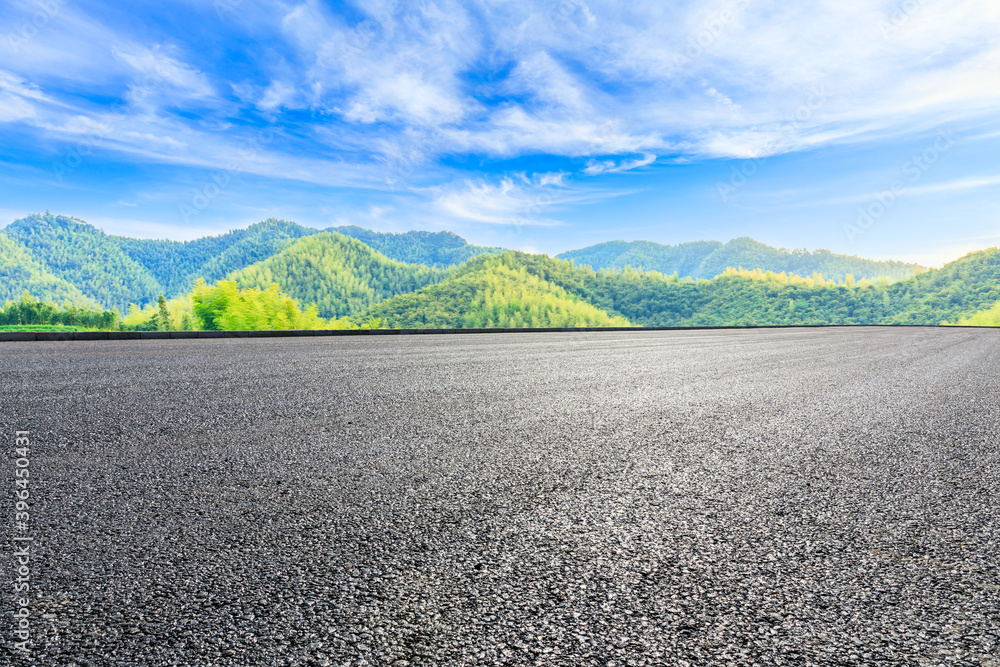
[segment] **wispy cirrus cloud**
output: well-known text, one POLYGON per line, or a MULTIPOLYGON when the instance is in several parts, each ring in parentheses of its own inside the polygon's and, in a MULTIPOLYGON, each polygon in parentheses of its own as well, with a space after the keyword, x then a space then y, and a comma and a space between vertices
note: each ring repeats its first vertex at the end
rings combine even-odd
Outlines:
POLYGON ((649 165, 656 161, 656 156, 652 154, 648 154, 640 158, 619 160, 621 161, 607 160, 601 161, 593 160, 589 161, 583 172, 588 175, 596 175, 606 173, 616 173, 639 168, 649 165))
POLYGON ((139 104, 148 104, 153 101, 159 104, 169 103, 175 106, 180 106, 187 102, 210 100, 216 97, 216 93, 205 74, 197 68, 170 55, 163 53, 161 49, 128 45, 113 48, 113 55, 134 72, 134 81, 129 87, 128 99, 139 104))
POLYGON ((542 227, 561 226, 563 222, 545 217, 543 212, 561 197, 562 193, 556 190, 547 189, 537 184, 524 181, 519 182, 513 178, 504 178, 495 184, 482 181, 467 181, 436 189, 432 205, 441 214, 461 221, 499 225, 542 227))
POLYGON ((630 194, 629 190, 599 189, 585 188, 568 184, 564 173, 545 173, 533 175, 518 174, 491 181, 483 179, 462 181, 429 189, 432 210, 459 221, 520 227, 545 227, 564 226, 565 222, 548 216, 548 211, 564 206, 590 203, 630 194))

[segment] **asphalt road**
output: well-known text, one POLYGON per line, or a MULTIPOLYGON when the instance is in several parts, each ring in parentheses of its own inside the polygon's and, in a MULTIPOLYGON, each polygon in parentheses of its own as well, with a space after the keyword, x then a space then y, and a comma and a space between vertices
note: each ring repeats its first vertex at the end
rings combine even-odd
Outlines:
POLYGON ((9 535, 31 535, 30 659, 13 652, 13 545, 3 557, 2 663, 52 665, 801 665, 1000 665, 1000 331, 941 329, 837 329, 20 343, 0 345, 3 514, 9 535), (20 534, 14 523, 14 430, 30 430, 30 526, 20 534))

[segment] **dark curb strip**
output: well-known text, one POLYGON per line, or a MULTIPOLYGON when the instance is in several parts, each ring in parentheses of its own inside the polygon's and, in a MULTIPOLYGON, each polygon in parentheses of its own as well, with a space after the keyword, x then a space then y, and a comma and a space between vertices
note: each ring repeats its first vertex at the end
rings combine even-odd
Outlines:
POLYGON ((0 342, 137 340, 162 339, 296 337, 398 335, 529 333, 582 332, 622 332, 769 329, 811 329, 841 327, 845 328, 894 326, 912 328, 997 329, 993 327, 940 327, 936 325, 776 325, 772 326, 647 327, 509 328, 441 329, 381 329, 359 330, 280 330, 258 331, 141 331, 29 332, 0 332, 0 342))

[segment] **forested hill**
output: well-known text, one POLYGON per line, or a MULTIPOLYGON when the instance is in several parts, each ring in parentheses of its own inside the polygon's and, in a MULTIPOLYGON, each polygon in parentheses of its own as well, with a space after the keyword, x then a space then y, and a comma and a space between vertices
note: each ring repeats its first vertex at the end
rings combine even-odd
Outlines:
MULTIPOLYGON (((63 216, 36 215, 15 221, 1 231, 4 236, 19 243, 36 263, 49 273, 75 287, 88 299, 124 312, 130 302, 142 304, 153 302, 165 291, 163 286, 149 270, 126 253, 114 238, 80 220, 63 216)), ((34 296, 47 300, 55 300, 57 296, 50 293, 39 293, 34 296)))
POLYGON ((233 273, 228 277, 242 287, 263 290, 276 283, 290 296, 303 304, 317 304, 321 317, 334 318, 356 315, 372 305, 396 295, 414 291, 443 279, 448 275, 446 271, 417 264, 406 264, 390 259, 357 240, 338 233, 324 232, 298 240, 279 253, 263 261, 233 273))
POLYGON ((98 308, 100 304, 95 300, 86 296, 74 285, 50 272, 32 256, 29 250, 15 239, 0 234, 0 303, 19 300, 27 292, 36 297, 61 304, 67 301, 92 308, 98 308))
POLYGON ((447 328, 632 326, 625 318, 611 315, 578 296, 528 270, 521 259, 532 256, 509 252, 502 255, 475 260, 443 282, 378 303, 362 315, 361 319, 376 318, 384 326, 392 328, 447 328))
POLYGON ((807 251, 803 250, 790 251, 769 246, 746 237, 723 243, 711 241, 700 241, 668 246, 646 241, 627 242, 615 241, 563 253, 557 256, 597 270, 606 269, 619 271, 628 267, 670 275, 676 273, 679 277, 712 278, 722 273, 728 268, 756 269, 807 276, 817 272, 838 282, 843 282, 849 273, 857 279, 876 280, 883 277, 893 280, 901 280, 925 271, 926 267, 894 261, 879 261, 832 253, 826 250, 807 251))

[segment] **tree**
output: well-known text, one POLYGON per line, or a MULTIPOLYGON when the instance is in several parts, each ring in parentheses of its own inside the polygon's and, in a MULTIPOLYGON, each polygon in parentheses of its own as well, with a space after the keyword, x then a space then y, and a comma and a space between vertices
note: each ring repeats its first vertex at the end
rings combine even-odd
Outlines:
POLYGON ((161 331, 168 331, 171 329, 170 318, 166 300, 164 296, 160 295, 158 299, 157 328, 161 331))

